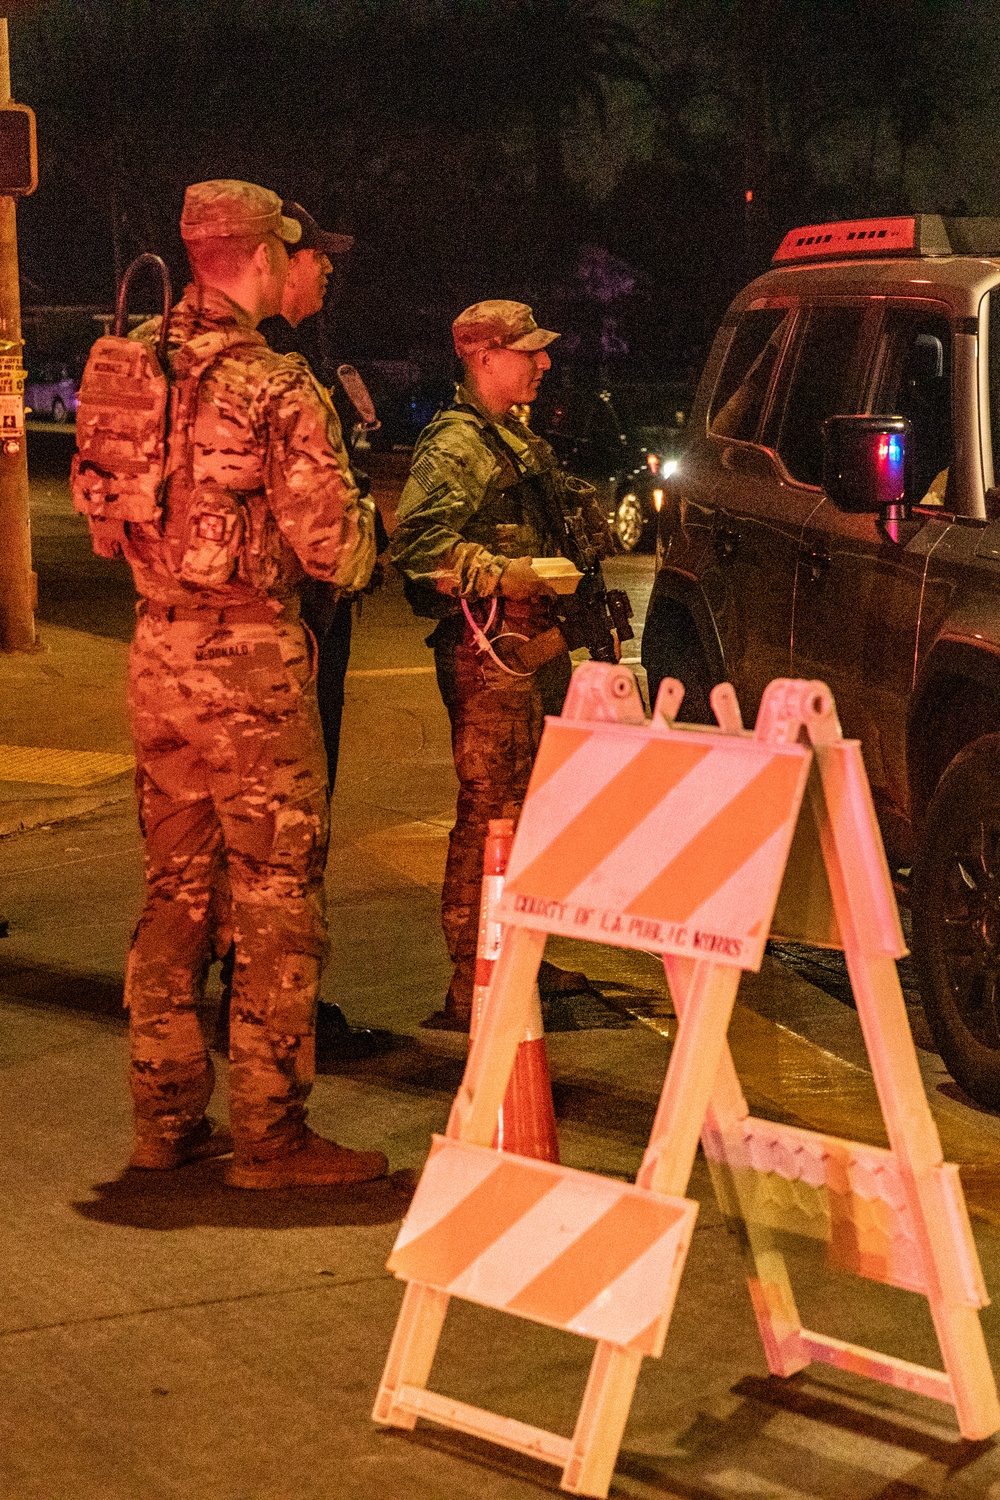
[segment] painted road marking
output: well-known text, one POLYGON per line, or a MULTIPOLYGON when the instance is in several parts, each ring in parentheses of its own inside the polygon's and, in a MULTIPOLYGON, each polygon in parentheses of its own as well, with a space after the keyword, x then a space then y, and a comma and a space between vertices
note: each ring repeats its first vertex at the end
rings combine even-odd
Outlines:
POLYGON ((391 677, 432 675, 435 671, 434 666, 417 666, 392 668, 347 670, 346 678, 352 679, 392 678, 391 677))

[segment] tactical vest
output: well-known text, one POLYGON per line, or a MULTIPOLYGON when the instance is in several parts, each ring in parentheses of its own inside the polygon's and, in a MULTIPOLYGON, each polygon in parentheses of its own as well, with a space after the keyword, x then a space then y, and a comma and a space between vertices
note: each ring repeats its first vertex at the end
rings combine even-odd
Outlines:
MULTIPOLYGON (((521 556, 567 556, 575 559, 572 538, 568 536, 556 490, 548 473, 526 473, 516 452, 476 408, 458 402, 436 417, 435 424, 448 420, 452 413, 473 426, 498 465, 481 505, 461 528, 462 539, 478 543, 493 554, 513 558, 521 556)), ((404 595, 417 615, 440 620, 461 613, 459 600, 439 592, 431 585, 416 579, 404 578, 404 595)))
POLYGON ((560 504, 550 475, 546 471, 526 472, 515 449, 508 444, 494 425, 486 421, 474 407, 457 403, 448 410, 473 417, 481 439, 497 461, 499 471, 492 479, 484 501, 462 529, 463 538, 480 543, 495 554, 509 557, 569 555, 570 546, 560 504))

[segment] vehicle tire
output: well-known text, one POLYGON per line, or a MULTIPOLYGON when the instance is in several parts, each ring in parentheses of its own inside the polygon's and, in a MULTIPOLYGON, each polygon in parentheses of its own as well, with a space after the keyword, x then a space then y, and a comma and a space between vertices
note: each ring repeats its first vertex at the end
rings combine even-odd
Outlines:
POLYGON ((630 492, 621 498, 614 513, 613 528, 624 553, 630 553, 636 550, 642 539, 645 524, 641 503, 638 498, 630 492))
POLYGON ((67 410, 62 400, 57 396, 52 403, 51 414, 53 421, 61 423, 65 421, 67 416, 67 410))
POLYGON ((951 762, 932 797, 912 881, 913 952, 927 1021, 945 1064, 956 1081, 977 1102, 993 1107, 1000 1105, 1000 734, 987 734, 966 747, 951 762))
POLYGON ((709 695, 714 684, 691 617, 685 609, 674 601, 666 601, 648 617, 642 636, 642 662, 646 669, 651 708, 655 707, 656 697, 661 683, 667 676, 677 678, 685 686, 685 694, 678 716, 680 723, 714 724, 709 695))

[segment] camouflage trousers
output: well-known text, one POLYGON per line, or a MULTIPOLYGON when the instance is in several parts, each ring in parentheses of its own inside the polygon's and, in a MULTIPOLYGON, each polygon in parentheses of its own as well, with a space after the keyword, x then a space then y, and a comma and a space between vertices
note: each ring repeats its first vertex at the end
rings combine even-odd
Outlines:
POLYGON ((196 1010, 212 949, 220 892, 228 892, 235 960, 230 1017, 230 1114, 236 1150, 262 1157, 277 1153, 304 1128, 305 1104, 313 1079, 316 998, 325 939, 323 881, 328 835, 326 771, 308 640, 298 621, 212 625, 149 614, 139 620, 130 658, 129 697, 136 751, 139 816, 145 844, 146 901, 131 944, 124 997, 130 1013, 131 1085, 138 1133, 176 1141, 204 1116, 215 1078, 196 1010))
POLYGON ((546 714, 560 714, 572 671, 568 655, 563 653, 526 678, 509 676, 469 644, 439 639, 434 648, 437 679, 450 718, 454 759, 459 785, 455 823, 451 833, 442 894, 442 925, 450 956, 455 966, 448 1006, 464 1018, 472 1007, 485 840, 490 819, 519 817, 546 714))

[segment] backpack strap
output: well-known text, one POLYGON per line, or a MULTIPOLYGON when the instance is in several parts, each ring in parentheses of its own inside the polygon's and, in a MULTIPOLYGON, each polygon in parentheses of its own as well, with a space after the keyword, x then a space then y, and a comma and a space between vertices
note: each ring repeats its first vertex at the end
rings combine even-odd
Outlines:
MULTIPOLYGON (((167 455, 165 478, 168 482, 183 466, 189 483, 193 483, 193 434, 199 388, 202 380, 219 358, 239 347, 260 348, 257 336, 248 336, 247 330, 225 329, 201 333, 168 351, 167 365, 169 373, 171 393, 167 424, 167 455)), ((158 320, 152 319, 146 326, 152 332, 158 320)))

